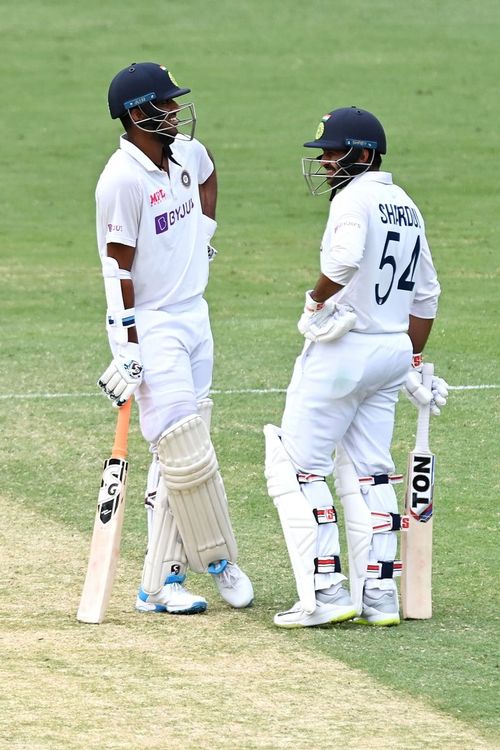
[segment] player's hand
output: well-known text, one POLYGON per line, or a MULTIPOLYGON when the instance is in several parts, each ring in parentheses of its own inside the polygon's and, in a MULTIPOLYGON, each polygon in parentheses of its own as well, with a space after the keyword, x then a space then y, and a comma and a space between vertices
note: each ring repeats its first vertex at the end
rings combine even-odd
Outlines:
POLYGON ((403 392, 407 397, 417 408, 430 404, 430 410, 432 414, 438 416, 447 402, 448 392, 448 385, 445 380, 433 374, 430 390, 422 385, 422 360, 421 355, 415 355, 413 359, 413 364, 402 387, 403 392))
POLYGON ((217 222, 213 219, 202 213, 201 218, 201 223, 202 231, 206 239, 208 256, 209 262, 213 261, 218 252, 211 243, 211 241, 216 231, 217 227, 217 222))
POLYGON ((305 302, 304 311, 297 325, 299 332, 307 339, 316 342, 328 342, 339 338, 349 331, 355 326, 357 319, 351 307, 347 305, 339 305, 330 299, 323 303, 314 302, 308 290, 305 296, 305 302))
POLYGON ((110 365, 98 380, 97 384, 111 400, 115 406, 120 407, 128 400, 141 383, 143 367, 140 358, 139 344, 129 342, 123 347, 119 351, 113 359, 110 365))

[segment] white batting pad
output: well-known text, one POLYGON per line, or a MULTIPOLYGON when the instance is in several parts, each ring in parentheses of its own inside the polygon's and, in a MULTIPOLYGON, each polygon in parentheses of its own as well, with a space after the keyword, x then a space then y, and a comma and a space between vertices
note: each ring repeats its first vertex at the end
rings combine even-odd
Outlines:
POLYGON ((301 492, 307 501, 315 517, 317 525, 317 540, 316 555, 318 562, 316 566, 315 583, 316 590, 326 589, 346 579, 340 572, 329 570, 328 565, 335 565, 335 558, 340 559, 340 545, 336 511, 333 505, 333 499, 329 488, 325 480, 320 481, 318 476, 315 481, 303 481, 299 476, 299 484, 301 492), (321 565, 319 561, 324 561, 321 565))
POLYGON ((207 427, 201 416, 197 414, 185 418, 164 432, 157 443, 162 476, 167 488, 170 508, 177 522, 191 569, 197 572, 207 572, 209 564, 223 560, 236 561, 237 547, 229 515, 226 495, 217 460, 207 427))
POLYGON ((377 528, 377 512, 389 514, 393 513, 397 515, 398 509, 397 498, 393 487, 390 483, 373 486, 361 487, 362 496, 371 512, 372 518, 372 527, 375 532, 372 541, 371 563, 381 560, 394 560, 397 552, 397 532, 393 531, 389 529, 382 532, 377 528))
POLYGON ((157 488, 152 511, 149 532, 148 548, 145 558, 142 577, 142 589, 148 594, 155 594, 160 591, 169 575, 185 575, 187 563, 187 559, 176 521, 169 508, 167 492, 164 480, 160 476, 157 488))
POLYGON ((348 546, 350 591, 352 601, 359 614, 361 614, 363 603, 363 591, 366 575, 373 532, 373 526, 371 513, 360 491, 359 480, 352 463, 341 443, 336 447, 335 466, 335 487, 344 508, 345 523, 348 546))
POLYGON ((273 500, 278 512, 294 575, 301 607, 308 615, 316 610, 315 576, 315 563, 318 526, 310 505, 301 492, 296 473, 280 439, 278 428, 273 425, 266 425, 264 429, 265 441, 265 474, 267 481, 268 493, 273 500))

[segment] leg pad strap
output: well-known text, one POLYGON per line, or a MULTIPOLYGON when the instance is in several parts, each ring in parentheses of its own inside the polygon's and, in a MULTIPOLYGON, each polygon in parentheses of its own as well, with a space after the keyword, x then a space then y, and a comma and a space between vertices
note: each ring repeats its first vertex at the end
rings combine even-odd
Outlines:
POLYGON ((402 562, 397 560, 392 561, 379 561, 376 563, 369 563, 367 566, 367 578, 386 579, 401 575, 402 569, 402 562))
POLYGON ((380 533, 392 531, 397 531, 408 528, 409 522, 409 517, 405 515, 401 515, 397 513, 375 511, 371 512, 373 528, 373 533, 380 533))
POLYGON ((324 557, 314 559, 315 567, 315 573, 341 573, 340 557, 336 555, 324 557))

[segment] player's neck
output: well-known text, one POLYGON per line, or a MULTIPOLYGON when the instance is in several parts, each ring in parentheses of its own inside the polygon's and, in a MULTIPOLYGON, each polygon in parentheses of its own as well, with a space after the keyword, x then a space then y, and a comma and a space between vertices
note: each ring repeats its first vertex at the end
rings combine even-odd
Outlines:
POLYGON ((128 140, 139 149, 161 170, 169 174, 169 160, 171 153, 169 145, 165 144, 160 140, 147 133, 137 128, 128 133, 128 140))

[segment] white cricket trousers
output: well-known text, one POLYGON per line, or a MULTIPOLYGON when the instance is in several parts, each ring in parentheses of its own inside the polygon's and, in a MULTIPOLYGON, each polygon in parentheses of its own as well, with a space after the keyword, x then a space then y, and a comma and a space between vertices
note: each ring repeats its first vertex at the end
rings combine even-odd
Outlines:
POLYGON ((213 341, 209 319, 208 306, 204 298, 199 297, 189 301, 170 306, 161 310, 137 310, 135 315, 142 362, 144 367, 143 380, 135 395, 139 410, 141 430, 145 439, 153 445, 168 426, 198 411, 197 402, 207 397, 211 386, 213 366, 213 341))
POLYGON ((380 334, 366 334, 349 332, 339 340, 327 343, 307 343, 296 362, 287 394, 282 423, 282 438, 284 446, 298 472, 310 473, 328 477, 333 471, 333 455, 337 441, 342 440, 359 476, 390 473, 395 470, 390 450, 394 425, 395 406, 400 388, 411 365, 412 349, 410 340, 406 333, 380 334))

